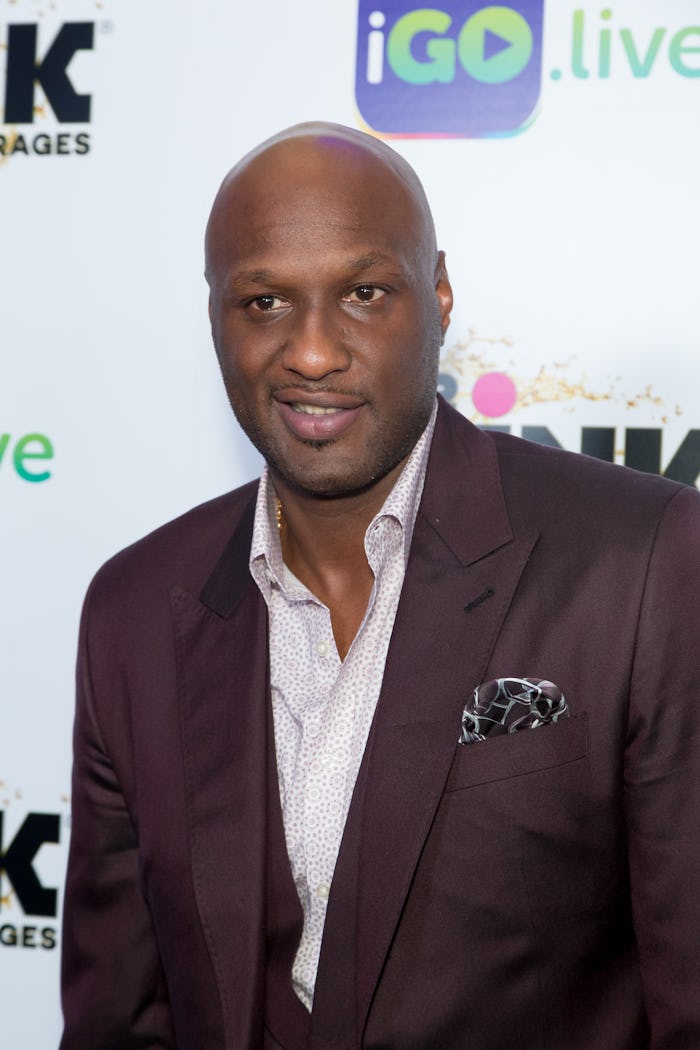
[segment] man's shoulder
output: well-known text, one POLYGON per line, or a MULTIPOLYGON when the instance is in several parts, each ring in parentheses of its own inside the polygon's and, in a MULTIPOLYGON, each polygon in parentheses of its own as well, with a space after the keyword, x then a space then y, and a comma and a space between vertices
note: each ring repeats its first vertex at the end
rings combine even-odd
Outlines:
POLYGON ((700 492, 694 487, 653 474, 561 449, 543 446, 505 434, 493 434, 509 516, 515 529, 533 529, 556 538, 562 546, 569 538, 578 539, 579 548, 599 551, 601 545, 629 551, 650 552, 660 537, 678 547, 678 557, 685 543, 696 542, 700 534, 700 492))
MULTIPOLYGON (((645 521, 651 528, 672 502, 695 506, 695 513, 700 512, 700 494, 692 487, 654 474, 643 472, 575 452, 536 443, 505 432, 479 429, 452 408, 445 415, 445 421, 464 451, 465 482, 470 474, 470 464, 481 464, 480 476, 498 477, 511 521, 532 527, 560 519, 594 523, 613 522, 623 529, 645 521), (497 468, 497 474, 486 475, 482 465, 489 462, 497 468)), ((453 440, 448 447, 448 453, 458 447, 453 440)))
POLYGON ((197 595, 208 579, 246 511, 255 501, 258 484, 256 480, 195 507, 156 529, 111 557, 97 572, 91 586, 91 592, 110 596, 121 595, 124 600, 137 600, 140 593, 146 589, 151 592, 178 586, 197 595))
POLYGON ((689 487, 655 474, 637 470, 588 455, 538 443, 505 433, 492 432, 490 436, 495 445, 504 482, 508 486, 536 488, 548 487, 554 495, 558 492, 583 501, 607 499, 664 504, 689 487))

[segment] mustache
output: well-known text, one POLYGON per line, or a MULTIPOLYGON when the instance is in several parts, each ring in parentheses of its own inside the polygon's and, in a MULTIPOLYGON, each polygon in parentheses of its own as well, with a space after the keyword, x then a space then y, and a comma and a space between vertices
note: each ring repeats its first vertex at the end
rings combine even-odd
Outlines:
POLYGON ((299 381, 280 383, 270 387, 269 391, 271 397, 279 393, 292 393, 335 394, 353 397, 363 400, 368 400, 365 393, 355 388, 347 388, 322 380, 317 381, 309 380, 299 380, 299 381))

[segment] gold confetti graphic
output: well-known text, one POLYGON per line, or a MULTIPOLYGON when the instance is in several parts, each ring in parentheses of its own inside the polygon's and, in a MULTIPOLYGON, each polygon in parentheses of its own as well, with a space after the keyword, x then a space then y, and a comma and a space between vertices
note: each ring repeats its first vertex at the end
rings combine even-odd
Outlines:
POLYGON ((507 375, 515 386, 516 394, 511 412, 515 413, 536 405, 557 403, 573 414, 579 401, 606 402, 628 411, 645 407, 653 409, 654 417, 666 425, 670 415, 682 416, 682 409, 677 405, 671 410, 649 385, 640 390, 624 391, 622 376, 610 375, 594 386, 584 371, 577 367, 577 356, 573 355, 562 361, 555 361, 540 365, 535 374, 525 374, 520 356, 514 353, 515 341, 509 337, 483 337, 471 328, 466 338, 445 350, 441 359, 441 373, 453 377, 457 387, 452 399, 456 406, 477 424, 491 423, 494 419, 479 412, 472 401, 472 390, 479 377, 493 373, 507 375))

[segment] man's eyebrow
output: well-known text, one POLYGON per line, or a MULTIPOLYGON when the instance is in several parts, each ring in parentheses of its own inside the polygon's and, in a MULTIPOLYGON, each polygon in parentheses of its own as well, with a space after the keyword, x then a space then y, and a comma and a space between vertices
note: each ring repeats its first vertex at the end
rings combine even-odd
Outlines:
POLYGON ((272 271, 264 269, 258 269, 250 271, 241 271, 237 272, 230 277, 230 283, 233 285, 250 283, 264 285, 271 283, 275 280, 275 275, 272 271))
POLYGON ((348 265, 349 269, 360 271, 370 269, 375 265, 379 263, 385 263, 391 261, 389 256, 379 251, 375 251, 359 257, 349 260, 348 265))
MULTIPOLYGON (((261 268, 252 270, 241 270, 231 275, 228 282, 232 287, 251 284, 264 286, 274 284, 278 279, 278 275, 270 269, 261 268)), ((377 264, 385 264, 393 261, 390 256, 380 251, 373 251, 364 255, 348 259, 345 265, 348 271, 359 273, 370 269, 377 264)))

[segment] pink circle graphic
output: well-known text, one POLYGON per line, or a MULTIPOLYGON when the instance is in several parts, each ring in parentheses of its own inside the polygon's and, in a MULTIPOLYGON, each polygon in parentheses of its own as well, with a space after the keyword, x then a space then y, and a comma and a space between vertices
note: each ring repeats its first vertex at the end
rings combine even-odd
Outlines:
POLYGON ((517 399, 517 389, 512 379, 504 373, 492 372, 480 376, 475 383, 472 392, 472 401, 478 412, 487 417, 494 418, 506 415, 514 406, 517 399))

